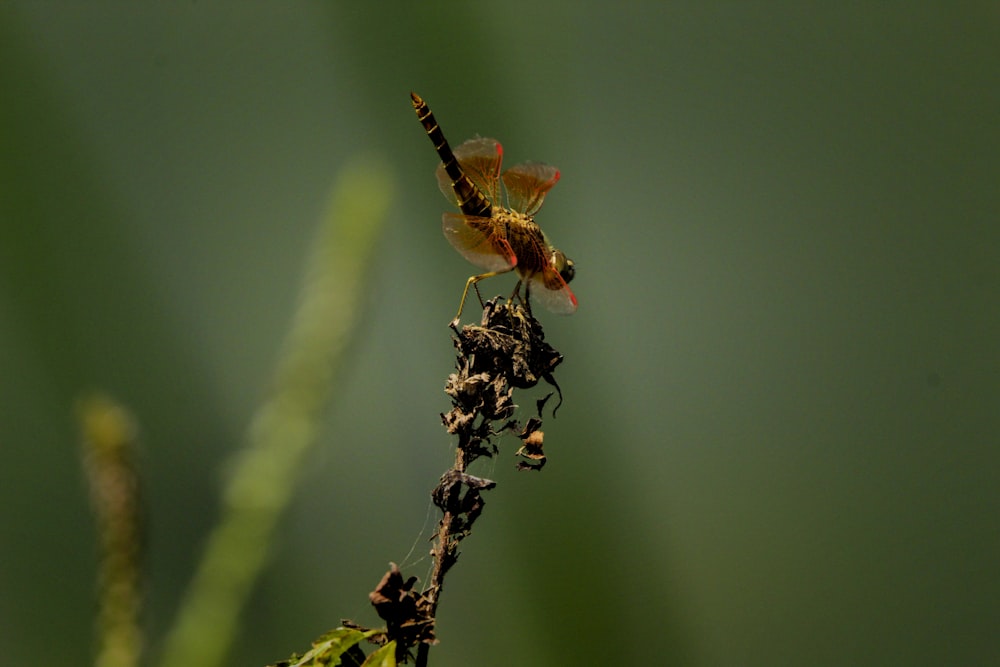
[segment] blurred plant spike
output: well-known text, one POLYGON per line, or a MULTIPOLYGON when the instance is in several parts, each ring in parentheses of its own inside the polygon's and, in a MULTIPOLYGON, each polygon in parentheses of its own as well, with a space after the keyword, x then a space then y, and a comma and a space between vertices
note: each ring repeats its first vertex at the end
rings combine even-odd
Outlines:
POLYGON ((137 665, 142 646, 142 635, 138 622, 141 599, 140 586, 141 531, 139 505, 139 482, 135 464, 136 432, 134 421, 125 409, 106 396, 95 394, 79 400, 77 410, 83 444, 83 458, 99 535, 100 550, 98 586, 99 598, 97 667, 133 667, 137 665))
POLYGON ((329 396, 342 356, 357 326, 364 281, 392 198, 393 182, 387 166, 364 157, 346 165, 335 182, 323 223, 307 264, 299 304, 276 366, 273 393, 255 413, 244 448, 239 452, 224 491, 219 523, 213 530, 164 647, 160 667, 216 667, 222 664, 236 636, 240 612, 265 564, 274 529, 293 492, 304 455, 316 440, 318 414, 329 396))

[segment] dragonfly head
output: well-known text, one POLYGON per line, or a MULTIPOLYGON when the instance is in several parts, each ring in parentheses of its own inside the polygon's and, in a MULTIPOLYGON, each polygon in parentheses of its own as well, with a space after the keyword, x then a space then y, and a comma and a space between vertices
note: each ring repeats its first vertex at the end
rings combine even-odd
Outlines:
POLYGON ((575 266, 574 262, 566 257, 565 254, 558 250, 553 250, 551 258, 551 264, 561 276, 563 280, 567 283, 571 282, 575 275, 575 266))

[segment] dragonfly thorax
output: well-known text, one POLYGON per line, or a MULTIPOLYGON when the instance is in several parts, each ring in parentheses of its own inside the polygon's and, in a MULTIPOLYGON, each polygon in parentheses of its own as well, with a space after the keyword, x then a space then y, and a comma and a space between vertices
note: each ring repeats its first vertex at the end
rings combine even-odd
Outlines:
POLYGON ((497 229, 502 230, 517 260, 516 268, 521 275, 528 276, 540 272, 545 269, 548 264, 552 249, 538 224, 534 221, 532 217, 519 212, 495 206, 493 220, 497 229))

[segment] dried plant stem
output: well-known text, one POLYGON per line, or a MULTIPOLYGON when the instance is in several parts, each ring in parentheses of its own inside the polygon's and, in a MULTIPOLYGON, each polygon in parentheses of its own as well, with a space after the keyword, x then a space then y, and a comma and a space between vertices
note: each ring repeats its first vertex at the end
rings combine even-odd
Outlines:
MULTIPOLYGON (((541 326, 524 307, 504 302, 499 296, 485 305, 481 325, 456 329, 455 346, 458 352, 455 372, 449 376, 445 390, 452 400, 452 410, 441 416, 448 433, 457 437, 454 465, 443 474, 432 494, 433 502, 442 512, 432 545, 433 570, 426 587, 419 595, 412 590, 416 578, 405 581, 394 565, 370 597, 379 614, 388 623, 387 639, 397 641, 397 660, 404 660, 412 646, 417 645, 416 665, 426 667, 430 646, 435 643, 434 624, 446 575, 458 559, 460 542, 469 535, 485 504, 482 492, 496 487, 496 482, 468 474, 469 467, 478 457, 495 455, 498 450, 492 439, 508 431, 517 431, 520 427, 513 417, 516 406, 513 401, 514 388, 529 388, 544 379, 555 386, 552 373, 562 359, 561 355, 545 342, 541 326)), ((525 444, 517 453, 529 461, 519 463, 519 469, 540 469, 543 463, 541 420, 533 417, 519 434, 525 444)))

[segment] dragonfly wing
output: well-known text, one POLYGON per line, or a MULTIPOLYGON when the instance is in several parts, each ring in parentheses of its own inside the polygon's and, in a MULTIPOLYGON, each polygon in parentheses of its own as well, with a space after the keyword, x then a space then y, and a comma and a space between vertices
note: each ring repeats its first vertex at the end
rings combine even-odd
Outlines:
MULTIPOLYGON (((494 139, 478 137, 464 142, 453 151, 460 166, 472 183, 494 204, 499 203, 500 171, 502 159, 502 145, 494 139)), ((449 201, 457 204, 457 200, 450 177, 446 173, 443 164, 439 164, 436 173, 439 187, 449 201)))
POLYGON ((473 264, 488 271, 506 271, 512 269, 517 263, 517 259, 507 239, 495 233, 493 221, 488 218, 482 218, 453 213, 445 213, 443 217, 443 231, 446 238, 457 251, 473 264))
POLYGON ((517 165, 504 172, 502 176, 503 183, 506 189, 508 205, 510 209, 532 216, 541 208, 546 194, 559 181, 560 173, 558 169, 550 165, 538 162, 530 162, 517 165))
POLYGON ((529 299, 540 303, 548 310, 557 314, 567 315, 574 313, 577 308, 577 300, 566 281, 552 263, 554 250, 545 243, 544 246, 537 238, 519 245, 520 260, 519 273, 526 284, 529 299))
POLYGON ((542 271, 534 274, 527 280, 529 299, 541 303, 548 311, 561 315, 568 315, 574 313, 577 308, 577 299, 565 281, 553 267, 547 267, 542 271))

